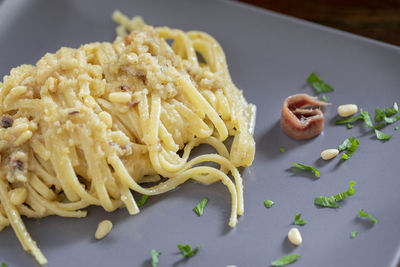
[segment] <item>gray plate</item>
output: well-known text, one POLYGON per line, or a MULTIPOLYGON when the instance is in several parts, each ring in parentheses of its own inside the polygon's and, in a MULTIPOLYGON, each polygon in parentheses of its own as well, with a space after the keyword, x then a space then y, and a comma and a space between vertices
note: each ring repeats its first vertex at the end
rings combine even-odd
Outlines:
MULTIPOLYGON (((178 1, 77 1, 11 0, 0 3, 0 76, 6 75, 12 67, 25 63, 35 63, 45 52, 53 52, 62 46, 78 47, 82 43, 113 40, 115 26, 109 17, 114 9, 120 9, 131 15, 141 15, 151 24, 206 31, 219 40, 225 50, 234 82, 242 89, 248 100, 258 106, 258 117, 255 136, 257 144, 257 152, 254 164, 243 172, 245 191, 245 213, 234 230, 229 228, 230 197, 225 187, 219 184, 209 186, 188 182, 173 192, 151 198, 138 216, 130 217, 125 209, 109 214, 98 208, 89 208, 90 215, 83 220, 54 217, 38 220, 24 219, 31 234, 49 260, 49 266, 150 266, 150 250, 161 250, 160 266, 225 266, 231 264, 239 266, 268 266, 272 260, 293 252, 301 253, 301 257, 294 266, 395 266, 398 258, 400 235, 399 220, 400 187, 399 170, 400 131, 395 132, 392 125, 384 131, 395 136, 388 142, 380 142, 360 124, 351 130, 334 125, 337 104, 354 103, 372 112, 377 106, 386 107, 400 100, 400 52, 399 48, 232 2, 178 1), (307 77, 313 70, 337 89, 328 95, 333 105, 326 110, 327 123, 323 134, 312 140, 303 142, 294 141, 283 134, 279 126, 281 102, 289 95, 301 92, 313 94, 313 90, 305 83, 307 77), (322 149, 336 147, 348 136, 358 136, 361 143, 358 150, 350 160, 342 164, 338 158, 326 163, 318 159, 322 149), (355 195, 342 202, 342 207, 338 210, 317 208, 313 203, 314 196, 330 195, 347 190, 350 179, 357 181, 355 195), (301 230, 304 242, 298 249, 289 244, 286 237, 295 216, 299 211, 308 222, 301 230), (98 221, 111 218, 115 226, 108 237, 98 243, 93 237, 98 221), (317 166, 323 175, 318 181, 311 175, 290 171, 291 161, 317 166), (196 256, 184 262, 175 247, 179 242, 203 246, 196 256), (210 200, 203 216, 199 218, 191 210, 206 195, 210 200), (361 207, 379 219, 377 226, 356 217, 361 207), (273 199, 276 204, 270 209, 263 208, 264 199, 273 199), (358 229, 359 234, 353 241, 348 235, 358 229), (279 147, 286 147, 286 154, 279 153, 279 147)), ((23 251, 11 228, 0 233, 0 262, 5 261, 11 266, 35 266, 34 259, 23 251)))

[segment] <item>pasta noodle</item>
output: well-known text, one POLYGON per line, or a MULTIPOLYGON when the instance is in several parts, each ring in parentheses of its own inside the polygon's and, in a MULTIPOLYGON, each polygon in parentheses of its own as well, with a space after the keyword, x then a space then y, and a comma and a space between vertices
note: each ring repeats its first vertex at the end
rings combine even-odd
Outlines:
POLYGON ((237 167, 250 165, 254 159, 255 147, 253 136, 255 117, 255 106, 247 103, 240 90, 232 83, 223 51, 217 41, 204 32, 194 31, 186 32, 176 29, 148 26, 138 16, 131 20, 116 10, 112 17, 119 25, 117 29, 118 38, 112 43, 90 43, 75 49, 63 47, 54 54, 47 54, 37 62, 36 66, 23 65, 13 69, 0 85, 0 157, 0 230, 11 225, 24 249, 32 254, 40 264, 47 264, 46 259, 28 233, 20 216, 39 218, 51 215, 80 218, 86 216, 84 208, 90 205, 98 205, 110 212, 124 205, 132 216, 140 211, 131 191, 149 195, 156 195, 172 190, 189 179, 208 184, 221 181, 231 193, 232 204, 229 226, 234 227, 244 210, 242 180, 237 167), (202 144, 207 144, 215 148, 216 153, 190 157, 192 149, 202 144), (232 135, 233 141, 229 151, 223 142, 232 135), (207 161, 218 164, 219 168, 208 166, 207 161), (156 183, 151 186, 143 186, 149 182, 156 183))

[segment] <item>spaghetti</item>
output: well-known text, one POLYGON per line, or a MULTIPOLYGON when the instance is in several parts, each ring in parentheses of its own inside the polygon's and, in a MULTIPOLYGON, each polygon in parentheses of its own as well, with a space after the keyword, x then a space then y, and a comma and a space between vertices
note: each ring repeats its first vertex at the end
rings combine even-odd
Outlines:
POLYGON ((154 28, 145 24, 140 18, 129 19, 118 11, 113 14, 113 19, 121 25, 117 28, 118 38, 112 43, 90 43, 75 49, 63 47, 54 54, 47 54, 37 62, 36 66, 23 65, 13 69, 0 85, 0 153, 1 157, 0 182, 0 230, 11 225, 24 249, 32 254, 40 264, 47 264, 46 259, 28 233, 20 216, 39 218, 51 215, 77 218, 86 216, 84 208, 90 205, 98 205, 110 212, 124 205, 132 216, 140 211, 131 191, 149 195, 157 195, 171 190, 191 178, 205 184, 221 181, 231 193, 232 205, 229 226, 234 227, 237 222, 237 216, 243 213, 243 191, 242 180, 237 167, 250 165, 254 159, 255 143, 252 136, 255 118, 255 106, 247 103, 242 94, 231 81, 223 51, 217 41, 205 33, 196 31, 185 32, 165 27, 154 28), (192 149, 201 144, 208 144, 215 148, 216 154, 206 154, 189 159, 192 149), (230 150, 222 142, 233 135, 233 141, 230 150), (207 161, 217 163, 221 168, 206 166, 207 161), (157 182, 149 188, 142 185, 147 182, 157 182))

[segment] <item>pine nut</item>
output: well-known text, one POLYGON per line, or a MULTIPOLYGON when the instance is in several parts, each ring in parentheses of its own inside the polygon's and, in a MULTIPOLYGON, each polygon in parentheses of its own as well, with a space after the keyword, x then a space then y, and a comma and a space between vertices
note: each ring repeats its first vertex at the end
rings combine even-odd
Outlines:
POLYGON ((112 227, 112 222, 108 220, 103 220, 103 221, 99 223, 97 229, 95 233, 95 238, 97 239, 101 239, 103 238, 111 231, 112 227))
POLYGON ((353 104, 348 104, 344 105, 340 105, 337 109, 338 115, 342 117, 348 117, 354 115, 356 112, 357 114, 358 109, 357 105, 353 104))
POLYGON ((127 103, 131 100, 131 96, 130 93, 124 92, 114 92, 109 94, 109 100, 114 103, 126 104, 127 103))
POLYGON ((98 115, 101 121, 102 121, 106 124, 107 128, 111 128, 112 126, 112 118, 110 114, 107 112, 103 111, 98 114, 98 115))
POLYGON ((321 152, 321 158, 324 160, 329 160, 337 156, 339 152, 338 149, 327 149, 321 152))
POLYGON ((27 192, 26 188, 21 187, 19 188, 14 189, 9 192, 10 196, 10 200, 12 204, 16 206, 20 205, 25 202, 25 201, 27 197, 27 192))
POLYGON ((288 238, 289 240, 292 244, 297 246, 301 244, 302 242, 302 238, 300 233, 298 229, 296 228, 291 228, 289 232, 288 233, 288 238))

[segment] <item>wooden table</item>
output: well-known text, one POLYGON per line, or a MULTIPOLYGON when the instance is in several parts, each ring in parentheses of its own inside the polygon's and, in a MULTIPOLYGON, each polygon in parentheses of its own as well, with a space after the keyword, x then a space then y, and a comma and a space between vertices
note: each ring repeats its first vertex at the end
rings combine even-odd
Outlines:
MULTIPOLYGON (((288 15, 353 33, 395 45, 400 46, 400 0, 311 0, 240 0, 240 1, 288 15)), ((398 267, 400 267, 399 261, 398 267)))
POLYGON ((395 45, 400 46, 400 0, 305 0, 299 1, 297 0, 240 0, 240 1, 292 16, 300 18, 328 26, 350 32, 367 37, 395 45))

